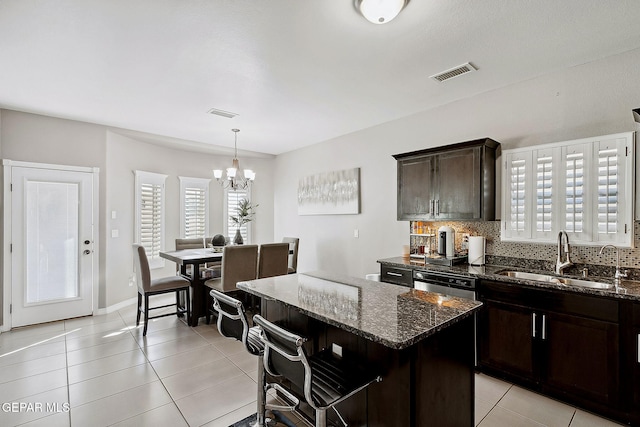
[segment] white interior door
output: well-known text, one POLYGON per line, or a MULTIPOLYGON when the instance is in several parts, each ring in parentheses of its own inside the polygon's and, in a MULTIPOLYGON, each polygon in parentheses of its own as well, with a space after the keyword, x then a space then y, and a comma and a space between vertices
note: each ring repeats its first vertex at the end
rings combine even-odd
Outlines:
POLYGON ((11 252, 12 256, 11 265, 11 323, 12 327, 34 324, 92 314, 93 310, 93 270, 94 260, 93 211, 94 173, 77 171, 23 167, 12 167, 11 176, 11 252))

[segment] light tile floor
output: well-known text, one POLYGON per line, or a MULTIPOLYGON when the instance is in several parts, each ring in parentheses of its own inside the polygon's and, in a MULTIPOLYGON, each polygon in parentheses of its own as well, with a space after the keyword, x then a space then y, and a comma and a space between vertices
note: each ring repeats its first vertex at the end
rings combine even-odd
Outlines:
MULTIPOLYGON (((213 324, 190 328, 173 316, 150 321, 147 337, 142 337, 142 329, 135 327, 135 305, 106 315, 81 318, 22 328, 0 334, 0 426, 150 426, 194 426, 225 427, 255 412, 257 359, 246 352, 240 343, 220 336, 213 324)), ((482 427, 551 426, 574 427, 602 427, 619 425, 570 406, 485 375, 476 375, 476 425, 482 427)), ((297 425, 304 426, 305 422, 296 418, 297 425)))

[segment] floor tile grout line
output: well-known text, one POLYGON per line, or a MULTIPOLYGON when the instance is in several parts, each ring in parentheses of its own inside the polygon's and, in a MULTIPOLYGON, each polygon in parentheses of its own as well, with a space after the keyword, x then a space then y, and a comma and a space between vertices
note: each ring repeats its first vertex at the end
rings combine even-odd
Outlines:
MULTIPOLYGON (((189 425, 185 415, 177 404, 173 397, 169 392, 157 371, 156 370, 148 356, 144 350, 140 345, 140 344, 136 339, 136 342, 142 353, 145 359, 149 364, 154 372, 160 383, 171 400, 171 402, 178 411, 185 422, 188 427, 189 425)), ((135 329, 130 329, 129 331, 133 337, 133 332, 130 332, 135 329)), ((122 318, 122 314, 119 313, 122 318)), ((135 416, 142 415, 139 414, 135 416)), ((135 325, 136 327, 139 325, 135 325)))
MULTIPOLYGON (((498 403, 505 397, 509 390, 513 387, 513 383, 508 383, 504 382, 509 385, 506 390, 495 402, 490 409, 479 422, 474 425, 479 426, 485 418, 487 418, 496 407, 498 407, 498 403)), ((474 410, 475 412, 475 407, 474 410)))
MULTIPOLYGON (((69 376, 69 367, 67 343, 67 337, 65 334, 65 345, 64 343, 65 351, 65 356, 66 374, 67 380, 66 382, 67 402, 69 405, 68 418, 70 427, 72 423, 71 412, 74 409, 72 408, 71 407, 70 393, 69 376)), ((66 320, 65 322, 65 330, 66 328, 66 320)))
MULTIPOLYGON (((78 363, 73 364, 75 365, 70 365, 69 367, 71 366, 75 367, 83 364, 92 362, 104 359, 113 356, 129 352, 135 350, 125 350, 123 351, 119 351, 119 352, 96 358, 91 360, 85 361, 78 363)), ((72 353, 80 350, 73 350, 72 353)))
MULTIPOLYGON (((141 349, 145 355, 145 357, 158 377, 162 385, 174 404, 188 426, 190 425, 185 415, 180 408, 173 396, 169 391, 164 383, 164 379, 181 374, 179 373, 161 379, 157 372, 153 366, 152 361, 148 359, 147 355, 141 347, 141 349)), ((229 380, 243 376, 247 376, 251 381, 255 382, 251 376, 239 367, 231 360, 227 354, 216 348, 223 356, 220 360, 226 359, 240 370, 241 374, 228 379, 229 380)), ((177 400, 183 399, 214 387, 212 386, 184 396, 177 400)), ((235 409, 206 422, 205 424, 212 422, 235 411, 235 409)), ((206 340, 201 334, 189 325, 188 328, 202 338, 206 340)), ((207 341, 207 343, 204 347, 211 346, 215 348, 215 345, 211 342, 207 341)), ((136 341, 138 344, 140 347, 140 342, 136 341)), ((166 357, 173 357, 174 355, 166 357)), ((185 352, 191 351, 190 349, 185 352)), ((184 353, 184 352, 180 352, 179 354, 184 353)), ((165 358, 161 358, 160 360, 165 358)))
MULTIPOLYGON (((11 367, 16 365, 30 362, 51 357, 56 357, 65 356, 65 368, 66 366, 66 353, 60 353, 56 354, 42 357, 21 362, 16 362, 16 363, 3 366, 0 366, 0 370, 11 367)), ((58 370, 62 369, 64 368, 56 368, 54 369, 48 369, 45 371, 16 378, 11 380, 5 381, 0 382, 0 386, 10 382, 28 378, 58 370)))

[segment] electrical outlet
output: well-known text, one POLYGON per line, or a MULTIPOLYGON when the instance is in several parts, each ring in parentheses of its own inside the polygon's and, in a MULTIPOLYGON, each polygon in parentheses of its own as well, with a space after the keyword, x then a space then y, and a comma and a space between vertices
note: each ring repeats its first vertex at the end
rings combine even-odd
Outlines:
POLYGON ((462 235, 461 250, 464 251, 468 250, 469 246, 469 240, 470 234, 468 233, 463 233, 462 235))
POLYGON ((133 286, 135 282, 135 276, 130 276, 129 281, 129 287, 133 287, 133 286))
POLYGON ((354 238, 359 238, 359 229, 355 228, 353 234, 354 238))

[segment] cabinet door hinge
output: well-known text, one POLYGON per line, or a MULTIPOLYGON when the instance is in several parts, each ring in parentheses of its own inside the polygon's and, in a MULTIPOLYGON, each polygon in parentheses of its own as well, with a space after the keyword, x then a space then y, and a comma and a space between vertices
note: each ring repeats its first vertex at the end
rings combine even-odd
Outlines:
POLYGON ((12 253, 12 242, 10 245, 10 253, 12 253))
POLYGON ((12 313, 12 304, 10 304, 10 310, 9 311, 11 315, 12 313))
POLYGON ((629 146, 628 148, 628 146, 625 146, 625 157, 629 156, 628 155, 629 146))
POLYGON ((625 223, 624 229, 624 233, 627 234, 628 232, 628 224, 625 223))

